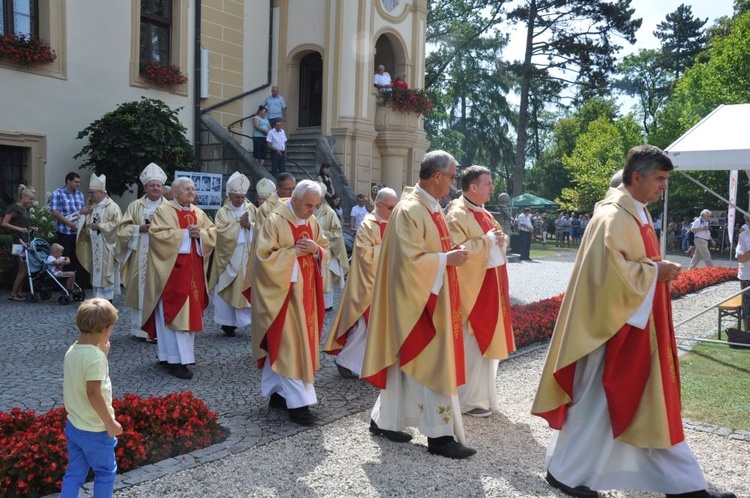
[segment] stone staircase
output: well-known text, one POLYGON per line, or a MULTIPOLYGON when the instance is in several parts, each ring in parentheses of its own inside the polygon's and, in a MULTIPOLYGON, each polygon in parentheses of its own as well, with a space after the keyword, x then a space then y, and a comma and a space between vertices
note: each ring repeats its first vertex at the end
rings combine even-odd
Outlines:
POLYGON ((287 155, 286 170, 299 179, 316 179, 320 165, 317 159, 317 145, 321 132, 319 127, 313 128, 305 128, 296 132, 288 137, 287 146, 287 155))

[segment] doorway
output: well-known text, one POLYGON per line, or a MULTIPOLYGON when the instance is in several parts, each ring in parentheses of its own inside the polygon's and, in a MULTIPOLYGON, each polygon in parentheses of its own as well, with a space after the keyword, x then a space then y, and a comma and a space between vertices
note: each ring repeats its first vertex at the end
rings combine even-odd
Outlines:
POLYGON ((323 73, 323 63, 321 55, 317 52, 311 52, 303 57, 300 62, 299 95, 299 116, 298 125, 300 128, 305 127, 321 127, 322 115, 323 73))

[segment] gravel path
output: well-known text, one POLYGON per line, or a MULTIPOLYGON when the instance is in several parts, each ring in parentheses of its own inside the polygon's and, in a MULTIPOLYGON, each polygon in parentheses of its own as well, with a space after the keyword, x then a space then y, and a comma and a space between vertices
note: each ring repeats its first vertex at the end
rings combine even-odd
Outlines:
MULTIPOLYGON (((536 347, 515 355, 500 365, 497 384, 502 411, 487 419, 464 418, 469 445, 479 450, 476 456, 464 461, 452 461, 426 453, 426 438, 415 432, 412 443, 398 445, 383 438, 371 437, 368 432, 369 410, 341 418, 329 424, 231 454, 211 462, 195 465, 201 459, 189 455, 184 458, 186 470, 179 470, 179 457, 163 477, 118 490, 116 497, 160 497, 331 496, 486 496, 490 497, 563 496, 549 487, 543 479, 542 464, 551 432, 539 418, 530 416, 529 411, 546 353, 546 347, 536 347)), ((697 456, 712 487, 750 498, 750 483, 746 469, 750 468, 750 435, 687 423, 687 439, 697 456)), ((512 264, 509 268, 513 301, 523 303, 551 296, 564 291, 572 264, 569 257, 562 256, 556 260, 512 264)), ((676 322, 723 299, 737 290, 737 282, 731 282, 673 302, 676 322)), ((716 313, 710 312, 678 330, 676 334, 697 337, 715 333, 716 313)), ((644 497, 657 495, 629 491, 602 493, 609 497, 644 497)))

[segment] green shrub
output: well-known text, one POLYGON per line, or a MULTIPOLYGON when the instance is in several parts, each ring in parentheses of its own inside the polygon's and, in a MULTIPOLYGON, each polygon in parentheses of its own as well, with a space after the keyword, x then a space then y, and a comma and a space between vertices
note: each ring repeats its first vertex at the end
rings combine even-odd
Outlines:
POLYGON ((125 102, 103 116, 78 133, 77 139, 87 138, 88 142, 74 158, 83 158, 82 168, 92 169, 98 175, 105 174, 107 178, 107 188, 110 193, 119 196, 140 186, 139 176, 144 167, 153 162, 162 167, 169 178, 173 178, 175 170, 197 170, 194 147, 185 135, 187 130, 179 120, 178 109, 174 110, 159 100, 142 97, 140 101, 125 102))

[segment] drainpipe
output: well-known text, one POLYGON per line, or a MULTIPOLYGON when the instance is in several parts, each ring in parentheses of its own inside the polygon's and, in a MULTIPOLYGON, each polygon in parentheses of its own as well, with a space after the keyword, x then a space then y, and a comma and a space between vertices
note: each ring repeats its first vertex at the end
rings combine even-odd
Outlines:
POLYGON ((200 101, 201 91, 201 14, 201 4, 202 0, 194 0, 195 4, 194 29, 195 33, 194 42, 194 72, 193 81, 194 103, 194 142, 195 154, 197 163, 200 163, 201 153, 201 141, 200 137, 201 133, 201 105, 200 101))
POLYGON ((221 107, 271 86, 273 53, 273 6, 274 0, 269 0, 269 42, 267 68, 267 81, 266 83, 238 95, 234 96, 203 109, 198 108, 200 114, 206 113, 213 110, 221 107))

